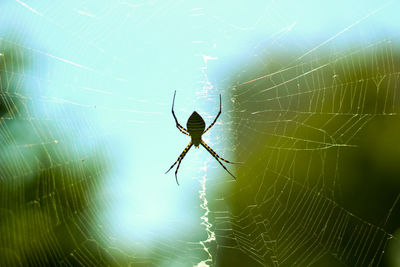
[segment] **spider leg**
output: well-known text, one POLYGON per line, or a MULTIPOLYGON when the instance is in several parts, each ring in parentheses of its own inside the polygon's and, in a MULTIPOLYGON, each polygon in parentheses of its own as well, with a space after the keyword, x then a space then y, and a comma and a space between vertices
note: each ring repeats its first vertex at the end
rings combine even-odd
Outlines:
POLYGON ((176 91, 175 89, 173 100, 172 109, 172 113, 176 123, 176 127, 183 133, 186 135, 190 136, 190 133, 189 135, 188 130, 181 125, 179 123, 174 112, 174 106, 176 91))
POLYGON ((222 108, 221 99, 221 93, 220 96, 220 108, 219 112, 214 120, 204 132, 203 134, 207 132, 216 122, 221 113, 221 106, 222 108))
POLYGON ((182 129, 178 127, 178 124, 177 127, 183 134, 190 136, 190 134, 186 132, 182 129))
POLYGON ((179 184, 177 176, 178 170, 183 159, 183 156, 179 161, 179 162, 175 171, 175 176, 176 182, 179 186, 179 184))
MULTIPOLYGON (((201 142, 201 145, 212 155, 225 170, 236 180, 236 178, 223 164, 219 159, 219 158, 223 159, 217 155, 210 147, 203 142, 201 142)), ((225 159, 224 161, 226 161, 225 159)), ((229 163, 231 163, 230 161, 229 163)))
POLYGON ((220 159, 228 163, 233 164, 243 164, 243 162, 232 162, 225 159, 220 156, 212 149, 202 140, 201 143, 212 155, 214 155, 220 159))
POLYGON ((179 186, 179 184, 177 178, 177 173, 181 162, 193 144, 192 143, 191 141, 189 144, 183 151, 175 162, 166 172, 167 173, 179 162, 178 166, 175 172, 176 181, 179 186))

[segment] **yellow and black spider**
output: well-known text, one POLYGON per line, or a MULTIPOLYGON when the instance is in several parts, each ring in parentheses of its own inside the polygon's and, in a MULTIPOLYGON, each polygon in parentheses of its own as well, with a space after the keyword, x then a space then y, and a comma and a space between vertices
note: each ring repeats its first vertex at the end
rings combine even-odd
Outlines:
POLYGON ((177 177, 177 173, 180 166, 181 162, 189 150, 193 145, 198 148, 200 144, 210 153, 229 174, 236 180, 236 177, 221 163, 220 159, 228 163, 235 164, 239 164, 236 162, 231 162, 222 158, 205 143, 202 139, 202 135, 208 131, 216 122, 221 113, 221 94, 220 97, 220 108, 219 112, 213 122, 209 125, 207 129, 205 129, 205 122, 201 116, 195 111, 192 113, 187 122, 187 129, 180 125, 175 115, 174 110, 174 106, 176 91, 174 93, 172 108, 172 114, 176 122, 176 126, 182 133, 191 137, 191 140, 187 147, 185 148, 176 161, 168 170, 167 173, 178 163, 178 165, 175 172, 175 176, 177 184, 179 185, 177 177))

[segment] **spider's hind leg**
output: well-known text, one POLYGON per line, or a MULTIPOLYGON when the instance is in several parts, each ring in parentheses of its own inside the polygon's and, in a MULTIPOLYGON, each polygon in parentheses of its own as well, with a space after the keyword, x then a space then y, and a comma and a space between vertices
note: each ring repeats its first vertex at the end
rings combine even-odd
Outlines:
POLYGON ((243 164, 243 162, 232 162, 225 159, 220 156, 212 149, 203 141, 201 143, 206 149, 209 153, 225 162, 232 164, 243 164))
POLYGON ((236 181, 236 178, 225 166, 219 159, 221 159, 226 162, 235 164, 237 163, 231 162, 230 162, 222 158, 215 152, 204 142, 202 140, 201 145, 218 161, 218 163, 233 177, 236 181))
POLYGON ((183 151, 175 162, 166 172, 165 174, 168 173, 178 162, 177 170, 176 168, 175 175, 177 184, 179 185, 177 177, 177 173, 181 162, 193 144, 191 141, 189 144, 183 151))

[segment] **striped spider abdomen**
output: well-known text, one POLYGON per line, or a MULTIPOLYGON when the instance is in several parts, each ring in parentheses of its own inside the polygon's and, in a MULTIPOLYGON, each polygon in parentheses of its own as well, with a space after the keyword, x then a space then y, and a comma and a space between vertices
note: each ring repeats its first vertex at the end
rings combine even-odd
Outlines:
POLYGON ((192 143, 195 147, 199 147, 200 144, 202 139, 201 138, 204 132, 206 124, 202 117, 195 111, 194 111, 189 118, 187 122, 187 128, 189 135, 190 133, 192 143))

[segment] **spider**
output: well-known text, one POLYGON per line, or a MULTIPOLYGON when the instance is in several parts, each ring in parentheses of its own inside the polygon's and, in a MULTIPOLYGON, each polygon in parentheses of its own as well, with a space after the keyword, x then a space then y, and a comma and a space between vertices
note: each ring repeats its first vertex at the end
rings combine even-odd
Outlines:
POLYGON ((182 133, 191 137, 191 140, 187 147, 186 147, 172 166, 168 169, 167 173, 178 163, 175 173, 176 182, 179 186, 179 183, 177 177, 178 170, 183 159, 192 146, 193 144, 197 149, 201 145, 209 152, 228 173, 236 180, 236 178, 223 164, 220 160, 233 164, 239 164, 239 162, 231 162, 221 157, 206 144, 202 139, 202 135, 208 131, 216 122, 221 113, 221 94, 220 97, 220 108, 219 112, 213 122, 205 130, 206 124, 202 117, 195 111, 192 113, 187 122, 187 129, 180 125, 175 115, 174 110, 174 105, 176 92, 175 90, 174 94, 172 106, 172 114, 176 122, 176 126, 182 133))

